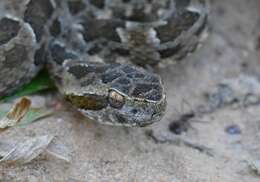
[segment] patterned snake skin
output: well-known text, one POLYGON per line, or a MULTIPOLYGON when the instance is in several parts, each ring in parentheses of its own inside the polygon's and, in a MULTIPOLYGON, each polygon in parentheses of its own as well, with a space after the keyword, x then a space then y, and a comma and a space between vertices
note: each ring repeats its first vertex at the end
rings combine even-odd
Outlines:
POLYGON ((130 126, 145 126, 160 120, 164 113, 166 106, 166 98, 162 82, 159 76, 143 69, 154 66, 168 58, 172 60, 180 59, 195 49, 200 40, 201 35, 206 25, 208 5, 207 0, 79 0, 0 0, 0 96, 9 94, 32 79, 43 66, 47 68, 59 91, 66 100, 88 117, 107 124, 130 126))

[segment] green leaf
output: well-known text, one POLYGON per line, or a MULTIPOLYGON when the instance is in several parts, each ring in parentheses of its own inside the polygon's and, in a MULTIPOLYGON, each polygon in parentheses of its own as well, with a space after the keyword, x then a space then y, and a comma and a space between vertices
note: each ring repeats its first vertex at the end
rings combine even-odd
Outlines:
POLYGON ((40 72, 29 84, 25 85, 19 89, 13 94, 9 96, 0 97, 0 101, 6 102, 12 100, 12 99, 24 96, 29 95, 45 90, 49 89, 53 89, 54 87, 54 85, 51 80, 47 71, 45 70, 44 70, 40 72))

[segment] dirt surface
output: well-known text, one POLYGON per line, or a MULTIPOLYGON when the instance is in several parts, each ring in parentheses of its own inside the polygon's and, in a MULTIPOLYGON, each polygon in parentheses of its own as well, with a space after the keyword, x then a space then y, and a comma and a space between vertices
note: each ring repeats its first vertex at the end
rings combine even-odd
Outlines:
POLYGON ((88 181, 162 181, 185 182, 242 182, 246 181, 255 182, 260 181, 259 168, 253 164, 260 164, 260 69, 260 0, 237 0, 221 1, 213 0, 211 4, 211 11, 208 38, 198 51, 178 64, 162 66, 156 70, 163 78, 166 88, 168 103, 166 115, 161 122, 145 128, 127 128, 107 126, 85 119, 59 99, 56 94, 49 93, 31 97, 34 107, 53 107, 55 114, 25 127, 14 128, 1 133, 0 141, 21 140, 25 137, 31 137, 45 135, 55 136, 55 140, 65 146, 69 158, 67 162, 47 154, 41 155, 26 165, 0 165, 0 181, 55 181, 83 182, 88 181))

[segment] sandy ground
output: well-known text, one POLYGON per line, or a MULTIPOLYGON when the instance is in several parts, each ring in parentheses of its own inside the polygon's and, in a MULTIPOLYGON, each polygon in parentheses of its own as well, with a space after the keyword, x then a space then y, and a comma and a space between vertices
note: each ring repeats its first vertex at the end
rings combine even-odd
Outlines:
MULTIPOLYGON (((100 181, 138 181, 209 182, 260 182, 260 177, 252 168, 252 162, 259 163, 260 157, 260 33, 260 0, 218 0, 213 0, 211 4, 211 12, 208 38, 198 51, 178 64, 162 67, 157 70, 162 77, 165 83, 168 101, 167 113, 161 122, 145 128, 126 128, 101 125, 92 121, 87 120, 64 104, 56 110, 54 115, 22 128, 10 129, 0 134, 0 141, 21 140, 25 137, 30 137, 44 135, 53 135, 58 142, 65 146, 70 160, 66 162, 49 155, 41 155, 27 165, 0 165, 0 181, 49 181, 67 181, 71 182, 100 181)), ((60 104, 61 100, 54 94, 45 94, 31 97, 34 106, 40 106, 49 107, 50 103, 60 104)))

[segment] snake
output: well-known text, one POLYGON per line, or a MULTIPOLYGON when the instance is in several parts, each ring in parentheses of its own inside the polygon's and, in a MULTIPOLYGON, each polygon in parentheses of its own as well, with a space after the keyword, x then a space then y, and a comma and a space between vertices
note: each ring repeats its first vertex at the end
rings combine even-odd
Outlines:
POLYGON ((9 95, 22 86, 30 82, 41 69, 47 69, 58 91, 69 104, 87 117, 103 124, 143 127, 161 120, 165 113, 167 104, 166 94, 161 77, 152 70, 167 60, 174 61, 180 60, 194 51, 200 43, 207 26, 208 16, 208 0, 75 0, 0 0, 0 96, 9 95))

